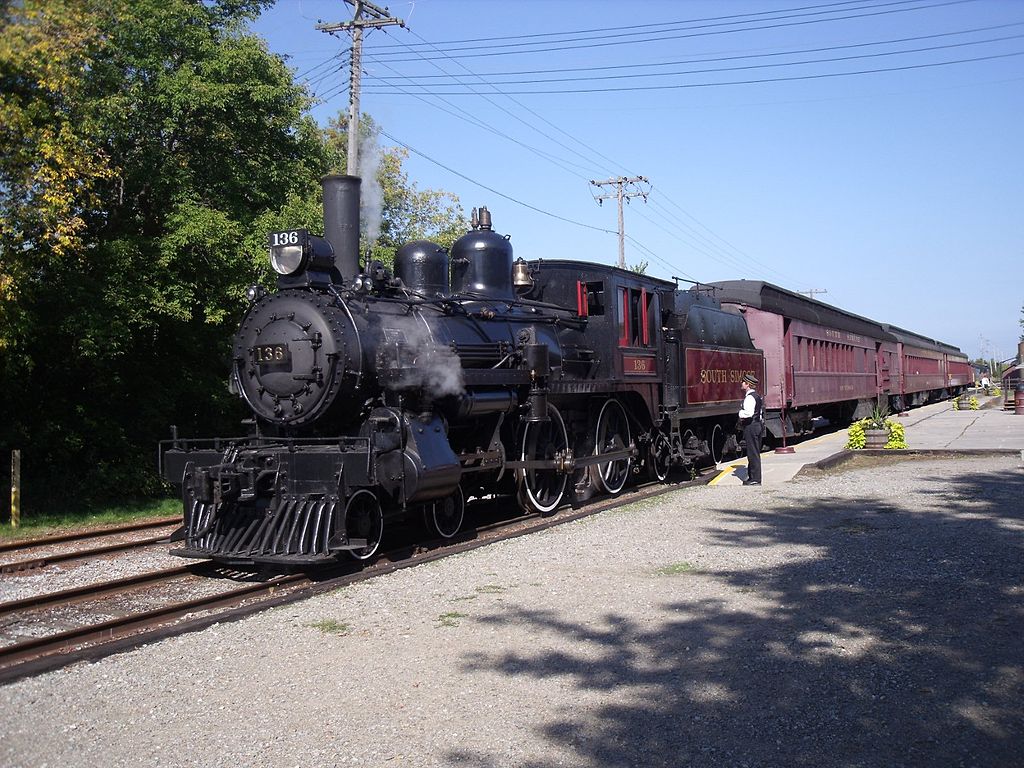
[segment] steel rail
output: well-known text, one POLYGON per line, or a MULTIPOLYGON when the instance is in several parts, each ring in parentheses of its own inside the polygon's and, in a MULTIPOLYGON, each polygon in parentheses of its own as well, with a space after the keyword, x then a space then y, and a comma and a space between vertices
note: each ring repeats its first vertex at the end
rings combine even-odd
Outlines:
POLYGON ((96 529, 32 538, 0 543, 0 552, 4 552, 21 549, 28 549, 34 547, 117 534, 151 528, 168 526, 180 523, 180 516, 176 516, 149 521, 96 529))
MULTIPOLYGON (((217 623, 236 621, 262 611, 409 568, 570 523, 613 509, 707 482, 715 475, 711 473, 696 480, 670 484, 653 483, 631 489, 611 498, 603 497, 571 509, 571 513, 544 517, 533 515, 485 525, 449 540, 439 540, 418 545, 410 552, 407 545, 386 553, 377 561, 360 569, 331 576, 328 569, 310 575, 294 574, 206 597, 171 605, 137 614, 22 642, 0 650, 0 684, 86 660, 94 660, 170 637, 198 631, 217 623), (187 614, 217 609, 225 609, 176 622, 187 614), (443 542, 436 550, 424 548, 443 542), (484 531, 497 535, 479 536, 484 531), (251 599, 263 593, 263 599, 251 599)), ((346 563, 338 568, 358 567, 358 563, 346 563)))
POLYGON ((141 574, 112 581, 92 584, 0 603, 0 617, 59 605, 68 605, 109 594, 126 591, 135 587, 167 581, 186 574, 193 573, 196 565, 185 565, 141 574))
POLYGON ((61 656, 73 648, 92 643, 107 643, 124 638, 130 633, 160 625, 193 612, 237 604, 246 598, 261 592, 273 592, 283 586, 309 580, 308 576, 296 574, 276 578, 266 582, 248 585, 209 596, 171 604, 146 611, 24 641, 0 648, 0 682, 15 679, 23 675, 11 675, 21 663, 43 660, 51 660, 55 656, 61 656))
POLYGON ((56 553, 46 554, 24 560, 0 564, 0 574, 42 567, 56 563, 92 558, 105 554, 139 548, 166 541, 170 539, 168 535, 157 536, 82 550, 76 550, 64 553, 56 553))

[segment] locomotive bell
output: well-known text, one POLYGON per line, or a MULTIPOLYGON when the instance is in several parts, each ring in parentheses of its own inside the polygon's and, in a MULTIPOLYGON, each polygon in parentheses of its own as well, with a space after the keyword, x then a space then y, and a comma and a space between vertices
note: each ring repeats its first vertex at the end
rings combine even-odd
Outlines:
POLYGON ((528 264, 520 257, 514 262, 512 273, 512 280, 515 290, 519 293, 525 293, 534 286, 534 280, 528 264))
POLYGON ((475 294, 481 298, 510 301, 515 298, 512 282, 512 247, 507 237, 494 232, 491 227, 491 216, 486 207, 473 210, 472 217, 473 229, 458 239, 452 247, 452 293, 475 294))

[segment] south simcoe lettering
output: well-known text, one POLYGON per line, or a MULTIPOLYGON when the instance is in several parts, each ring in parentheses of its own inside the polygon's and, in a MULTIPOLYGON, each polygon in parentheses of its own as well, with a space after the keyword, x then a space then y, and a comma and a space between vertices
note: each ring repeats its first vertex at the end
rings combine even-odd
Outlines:
POLYGON ((756 377, 757 373, 752 369, 701 369, 700 374, 700 382, 703 384, 720 384, 729 383, 738 384, 747 373, 756 377))

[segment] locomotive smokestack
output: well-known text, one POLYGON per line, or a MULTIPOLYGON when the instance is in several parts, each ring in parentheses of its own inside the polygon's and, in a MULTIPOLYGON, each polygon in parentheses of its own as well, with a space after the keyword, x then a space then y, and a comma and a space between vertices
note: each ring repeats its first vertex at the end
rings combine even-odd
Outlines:
POLYGON ((1020 341, 1018 345, 1018 364, 1024 365, 1024 341, 1020 341))
POLYGON ((359 244, 360 228, 359 224, 361 179, 355 176, 341 175, 329 175, 322 178, 325 238, 330 242, 334 250, 335 266, 346 281, 359 273, 359 244))

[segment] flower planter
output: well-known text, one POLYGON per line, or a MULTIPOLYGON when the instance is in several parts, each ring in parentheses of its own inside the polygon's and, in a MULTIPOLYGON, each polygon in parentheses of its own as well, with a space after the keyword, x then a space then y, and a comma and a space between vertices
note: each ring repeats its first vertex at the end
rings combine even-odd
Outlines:
POLYGON ((866 442, 864 448, 867 449, 883 449, 888 441, 889 437, 888 430, 875 430, 867 429, 864 432, 866 442))

